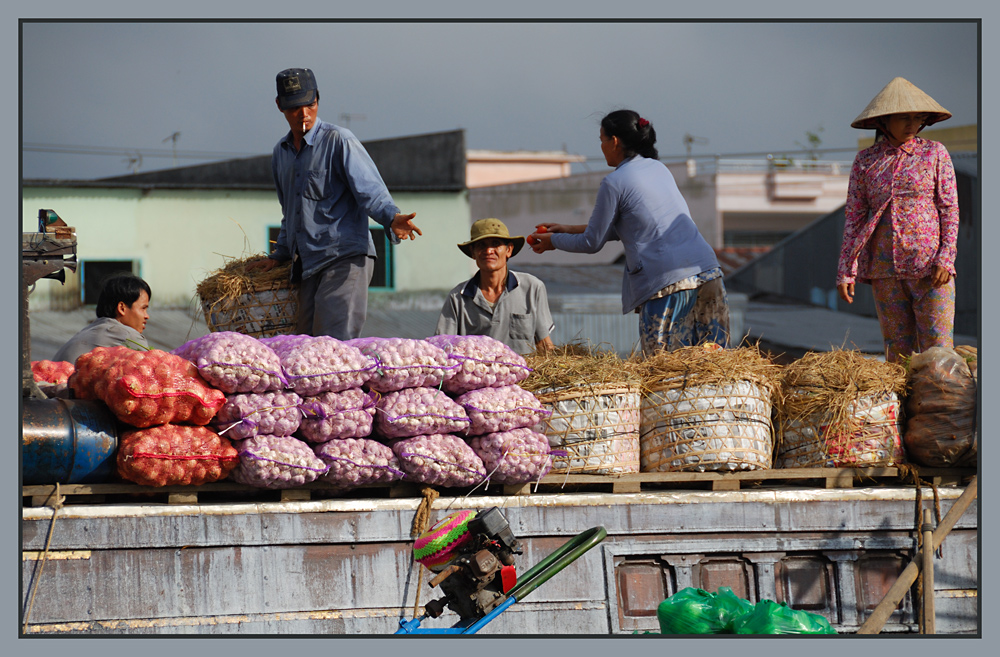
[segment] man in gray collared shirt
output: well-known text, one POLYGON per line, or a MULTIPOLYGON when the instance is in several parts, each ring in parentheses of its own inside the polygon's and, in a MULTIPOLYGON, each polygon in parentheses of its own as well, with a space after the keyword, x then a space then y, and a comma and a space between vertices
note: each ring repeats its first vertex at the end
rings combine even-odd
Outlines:
POLYGON ((554 325, 549 308, 544 283, 536 277, 526 273, 508 271, 507 260, 519 252, 524 244, 524 236, 511 237, 505 225, 497 219, 489 218, 473 223, 470 241, 457 245, 468 256, 475 259, 479 270, 472 278, 451 290, 441 312, 435 334, 460 335, 487 335, 504 343, 520 354, 529 353, 536 349, 554 349, 550 335, 554 325))

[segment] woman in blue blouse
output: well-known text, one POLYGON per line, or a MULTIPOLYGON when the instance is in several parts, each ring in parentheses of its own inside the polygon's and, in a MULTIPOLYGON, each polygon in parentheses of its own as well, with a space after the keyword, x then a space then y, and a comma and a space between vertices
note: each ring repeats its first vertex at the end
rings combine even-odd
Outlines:
POLYGON ((601 149, 608 165, 616 169, 602 181, 589 223, 585 225, 540 224, 528 240, 536 254, 555 249, 573 252, 596 253, 610 240, 620 240, 624 246, 626 263, 622 291, 623 313, 634 311, 640 314, 639 326, 642 351, 648 356, 660 349, 674 350, 679 347, 712 342, 724 347, 728 344, 729 317, 727 297, 715 252, 700 234, 669 170, 658 158, 655 132, 650 122, 632 110, 618 110, 603 117, 600 128, 601 149))

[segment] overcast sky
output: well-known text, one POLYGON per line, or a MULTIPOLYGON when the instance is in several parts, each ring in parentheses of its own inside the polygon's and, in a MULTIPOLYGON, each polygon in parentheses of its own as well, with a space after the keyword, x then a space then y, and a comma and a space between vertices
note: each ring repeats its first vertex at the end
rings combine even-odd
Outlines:
MULTIPOLYGON (((696 155, 796 151, 808 142, 806 132, 818 133, 823 148, 853 148, 864 133, 848 126, 876 93, 896 75, 910 80, 955 114, 946 126, 977 124, 978 56, 977 26, 971 22, 863 22, 393 23, 180 23, 24 23, 22 46, 22 158, 24 178, 94 178, 170 167, 176 163, 183 166, 207 161, 184 156, 240 157, 266 154, 288 127, 274 105, 274 73, 285 67, 312 67, 320 84, 320 118, 349 127, 363 140, 464 128, 468 148, 508 150, 560 150, 599 159, 598 121, 607 111, 628 106, 649 119, 656 129, 661 156, 683 155, 685 133, 699 138, 691 150, 696 155)), ((598 160, 588 164, 593 171, 607 168, 598 160)), ((851 152, 827 156, 850 161, 851 152)))
MULTIPOLYGON (((366 115, 350 124, 363 140, 464 127, 469 148, 561 149, 597 157, 597 120, 607 110, 629 104, 655 123, 663 155, 682 153, 685 132, 710 140, 695 147, 695 153, 791 150, 820 125, 824 146, 851 148, 860 134, 847 126, 894 75, 908 78, 956 115, 943 126, 976 123, 976 30, 970 25, 861 24, 451 25, 180 25, 67 25, 18 24, 24 17, 275 17, 385 16, 642 17, 958 17, 983 18, 983 112, 996 116, 997 96, 995 63, 1000 59, 996 0, 842 0, 810 3, 799 0, 705 0, 684 2, 623 0, 508 0, 504 3, 428 0, 419 2, 304 0, 289 4, 258 0, 172 0, 168 3, 137 3, 133 0, 9 0, 3 3, 0 46, 10 69, 23 57, 23 102, 0 106, 8 130, 0 135, 6 200, 18 198, 18 135, 12 128, 21 117, 24 143, 152 151, 169 149, 162 140, 179 131, 178 149, 250 155, 266 154, 285 129, 273 104, 275 72, 291 65, 315 69, 323 96, 321 117, 336 122, 341 112, 366 115)), ((95 177, 128 173, 123 156, 22 153, 26 177, 95 177)), ((0 370, 7 373, 0 404, 8 436, 18 432, 18 325, 7 321, 0 370)), ((999 201, 990 164, 997 131, 983 130, 982 208, 994 208, 999 201)), ((4 270, 3 307, 11 311, 18 302, 18 257, 0 258, 4 270)), ((596 654, 623 646, 568 637, 557 645, 578 654, 596 654)), ((982 305, 982 343, 994 344, 1000 320, 994 303, 982 305)), ((997 224, 987 210, 981 227, 985 253, 1000 242, 997 224)), ((634 655, 661 655, 662 643, 629 641, 627 650, 634 655)), ((125 654, 133 644, 97 642, 86 653, 125 654)), ((906 646, 909 652, 929 656, 953 645, 936 641, 906 646)), ((391 651, 385 642, 344 640, 343 649, 391 651)), ((142 643, 145 653, 172 654, 177 648, 157 640, 142 643)), ((496 650, 537 648, 537 642, 515 639, 491 646, 496 650)), ((996 258, 982 258, 984 282, 1000 277, 996 258)), ((843 651, 841 644, 809 644, 810 654, 833 655, 843 651)), ((998 581, 996 562, 983 562, 983 589, 998 581)), ((983 426, 997 427, 997 403, 982 408, 983 426)), ((438 643, 420 642, 406 650, 421 655, 441 651, 438 643)), ((258 642, 236 647, 249 654, 273 651, 275 645, 258 642)), ((3 550, 9 564, 20 560, 18 544, 8 540, 3 550)), ((57 654, 55 643, 31 643, 34 655, 57 654)), ((986 654, 988 642, 957 646, 965 654, 986 654)), ((995 498, 996 479, 980 481, 982 498, 995 498)), ((168 158, 144 158, 143 170, 172 165, 168 158)), ((8 619, 19 613, 14 595, 1 604, 8 619)), ((12 482, 17 476, 16 460, 4 460, 4 475, 12 482)), ((994 597, 983 597, 983 619, 996 609, 994 597)), ((325 649, 327 645, 297 641, 294 649, 325 649)), ((984 541, 996 538, 996 525, 982 527, 984 541)), ((773 646, 755 641, 753 655, 767 653, 773 646)), ((8 588, 17 587, 15 570, 6 569, 8 588)), ((986 385, 982 399, 995 402, 993 387, 986 385)), ((217 650, 219 644, 196 640, 193 645, 217 650)), ((997 633, 987 622, 985 637, 997 633)))

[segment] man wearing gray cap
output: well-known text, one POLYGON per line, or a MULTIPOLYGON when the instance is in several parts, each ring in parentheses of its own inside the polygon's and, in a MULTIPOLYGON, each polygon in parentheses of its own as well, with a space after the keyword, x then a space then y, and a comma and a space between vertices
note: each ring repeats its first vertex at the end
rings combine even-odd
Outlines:
POLYGON ((283 215, 279 235, 271 255, 253 266, 268 271, 282 261, 293 260, 292 277, 299 282, 297 333, 312 335, 327 335, 343 340, 359 337, 366 317, 369 284, 373 274, 376 252, 369 230, 369 217, 384 227, 393 245, 423 234, 413 222, 416 213, 402 214, 393 201, 376 167, 360 142, 350 130, 322 121, 317 117, 319 94, 314 74, 310 69, 294 68, 280 71, 276 77, 277 94, 276 103, 291 129, 274 147, 272 159, 272 171, 283 215))

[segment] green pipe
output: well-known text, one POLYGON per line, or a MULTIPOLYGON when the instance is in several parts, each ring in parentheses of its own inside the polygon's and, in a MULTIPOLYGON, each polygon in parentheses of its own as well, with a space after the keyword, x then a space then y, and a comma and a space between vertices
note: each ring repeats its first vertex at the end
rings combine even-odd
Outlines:
POLYGON ((508 594, 518 601, 522 600, 533 591, 593 547, 599 543, 606 537, 607 533, 604 527, 594 527, 579 534, 552 553, 540 561, 518 578, 518 582, 508 594))

